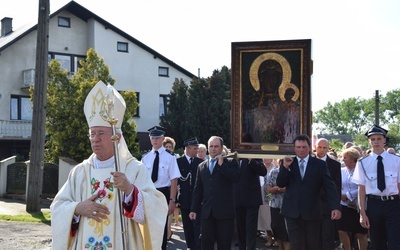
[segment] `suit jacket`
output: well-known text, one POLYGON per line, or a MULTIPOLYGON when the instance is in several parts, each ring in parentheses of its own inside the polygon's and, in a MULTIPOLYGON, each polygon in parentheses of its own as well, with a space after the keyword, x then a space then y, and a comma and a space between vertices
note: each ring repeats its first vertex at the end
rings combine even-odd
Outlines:
POLYGON ((323 218, 320 203, 320 191, 323 187, 327 195, 330 210, 341 209, 340 203, 338 201, 336 187, 330 175, 325 161, 310 156, 306 167, 306 171, 303 180, 301 177, 297 159, 295 156, 292 163, 288 168, 280 167, 279 173, 277 179, 277 185, 280 187, 286 187, 281 212, 285 217, 297 218, 300 216, 305 220, 315 220, 323 218))
POLYGON ((182 177, 178 179, 179 188, 178 201, 181 207, 181 208, 190 209, 192 200, 192 195, 195 184, 197 172, 197 167, 203 160, 197 157, 194 157, 191 166, 185 155, 177 159, 177 163, 182 177))
MULTIPOLYGON (((326 161, 330 175, 334 182, 336 187, 337 197, 339 203, 340 203, 341 195, 341 186, 342 182, 341 177, 341 164, 337 161, 327 156, 326 161)), ((330 215, 330 211, 331 211, 329 208, 327 195, 324 189, 321 189, 321 205, 322 213, 326 215, 330 215)))
POLYGON ((237 160, 233 159, 224 159, 223 163, 220 167, 217 162, 215 166, 212 175, 209 170, 209 161, 203 161, 198 167, 196 181, 193 193, 191 211, 197 213, 201 210, 201 215, 202 219, 206 219, 210 217, 211 212, 216 219, 230 219, 235 217, 235 211, 233 193, 233 185, 239 181, 240 174, 237 160))
POLYGON ((262 197, 260 190, 260 176, 264 176, 267 174, 267 170, 265 166, 261 160, 252 159, 249 163, 249 159, 242 159, 240 162, 240 178, 238 183, 234 185, 234 189, 235 207, 257 207, 263 204, 262 197))

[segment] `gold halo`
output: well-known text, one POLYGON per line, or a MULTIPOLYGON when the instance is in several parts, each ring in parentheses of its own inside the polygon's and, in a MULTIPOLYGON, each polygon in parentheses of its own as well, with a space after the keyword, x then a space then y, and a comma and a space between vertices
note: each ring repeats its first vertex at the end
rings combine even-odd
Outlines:
POLYGON ((284 96, 286 89, 291 88, 295 91, 295 95, 292 98, 293 102, 297 100, 299 96, 299 90, 296 85, 290 83, 292 74, 290 66, 287 60, 282 56, 276 53, 269 52, 260 55, 255 59, 251 65, 249 72, 249 76, 251 84, 256 91, 259 91, 260 85, 258 74, 259 66, 260 68, 261 63, 267 60, 273 60, 279 63, 282 69, 282 81, 280 85, 278 90, 280 99, 283 101, 286 101, 284 96))

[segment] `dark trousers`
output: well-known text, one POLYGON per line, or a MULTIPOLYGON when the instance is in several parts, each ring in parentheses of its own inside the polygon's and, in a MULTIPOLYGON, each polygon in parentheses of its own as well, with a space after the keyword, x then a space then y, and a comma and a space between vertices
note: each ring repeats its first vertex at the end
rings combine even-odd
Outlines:
MULTIPOLYGON (((168 214, 166 218, 166 223, 165 223, 163 239, 162 246, 162 250, 165 250, 167 248, 168 226, 168 214)), ((162 188, 157 188, 157 190, 163 193, 166 199, 167 205, 169 205, 170 193, 170 187, 164 187, 162 188)))
POLYGON ((236 207, 236 222, 237 232, 238 238, 239 250, 252 250, 256 249, 257 226, 259 206, 254 207, 236 207))
POLYGON ((382 201, 379 199, 372 198, 368 198, 367 205, 367 214, 370 224, 370 236, 371 242, 373 249, 380 250, 396 250, 400 249, 400 239, 399 235, 400 229, 400 199, 386 201, 382 201))
POLYGON ((287 225, 288 233, 290 241, 290 250, 307 250, 320 249, 320 238, 321 224, 321 220, 304 220, 301 216, 297 218, 284 217, 287 225))
POLYGON ((326 250, 333 250, 335 249, 337 245, 338 235, 337 224, 336 226, 337 221, 336 220, 332 220, 328 214, 324 214, 322 219, 322 223, 321 228, 322 228, 321 233, 322 231, 321 240, 321 245, 322 245, 321 249, 326 250))
POLYGON ((199 250, 201 249, 200 235, 201 225, 201 212, 196 213, 196 220, 192 221, 189 217, 190 209, 182 208, 180 208, 181 213, 184 232, 187 248, 199 250))
POLYGON ((211 212, 208 218, 202 220, 201 224, 202 230, 201 228, 202 233, 201 238, 201 246, 203 250, 213 250, 215 241, 217 244, 217 250, 230 250, 233 238, 234 228, 234 218, 226 219, 216 219, 211 212))

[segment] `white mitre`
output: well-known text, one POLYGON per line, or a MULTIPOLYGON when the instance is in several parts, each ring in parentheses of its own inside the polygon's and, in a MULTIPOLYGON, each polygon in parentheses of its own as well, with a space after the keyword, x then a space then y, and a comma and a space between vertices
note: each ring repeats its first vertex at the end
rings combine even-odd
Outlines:
POLYGON ((89 128, 97 126, 111 127, 111 124, 108 122, 109 118, 114 118, 118 120, 116 124, 116 128, 121 128, 126 107, 125 101, 119 92, 112 86, 110 84, 106 85, 100 80, 91 90, 86 98, 84 105, 84 111, 87 121, 89 128), (110 101, 114 103, 111 105, 110 112, 107 113, 107 103, 110 103, 110 101))

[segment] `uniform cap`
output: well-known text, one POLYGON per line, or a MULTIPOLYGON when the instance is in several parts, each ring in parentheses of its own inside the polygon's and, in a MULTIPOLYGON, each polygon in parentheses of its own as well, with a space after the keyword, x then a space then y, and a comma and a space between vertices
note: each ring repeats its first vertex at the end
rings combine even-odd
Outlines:
POLYGON ((166 131, 165 128, 164 128, 160 126, 155 126, 147 130, 149 131, 149 136, 152 137, 160 137, 164 136, 166 131))
POLYGON ((192 145, 198 146, 199 144, 199 143, 196 137, 192 138, 191 138, 184 141, 184 146, 186 147, 192 145))
POLYGON ((365 134, 365 136, 370 137, 368 136, 375 135, 383 135, 385 138, 388 131, 377 125, 373 125, 365 134))

